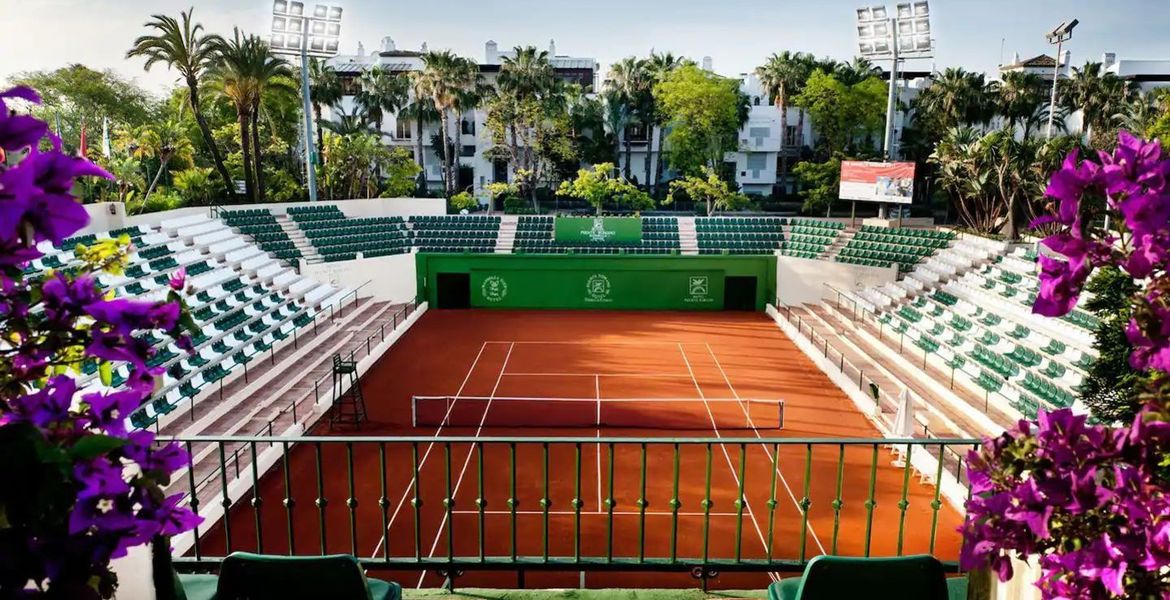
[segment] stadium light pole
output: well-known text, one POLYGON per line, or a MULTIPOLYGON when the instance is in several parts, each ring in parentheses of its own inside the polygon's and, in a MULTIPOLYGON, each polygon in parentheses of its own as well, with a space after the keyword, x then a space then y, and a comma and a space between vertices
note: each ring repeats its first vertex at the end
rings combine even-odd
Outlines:
POLYGON ((1046 35, 1047 42, 1056 45, 1056 54, 1050 103, 1046 134, 1046 138, 1051 140, 1054 129, 1054 119, 1055 115, 1062 54, 1063 43, 1071 39, 1073 29, 1079 24, 1079 20, 1074 18, 1070 21, 1062 23, 1046 35))
MULTIPOLYGON (((877 61, 890 60, 886 118, 882 150, 886 161, 894 161, 894 123, 898 96, 897 85, 899 62, 909 59, 931 58, 933 49, 933 41, 931 34, 929 3, 925 0, 896 4, 894 16, 890 16, 886 6, 870 6, 856 9, 859 55, 864 58, 877 61)), ((880 205, 881 214, 885 215, 885 203, 880 205)))
POLYGON ((304 120, 305 155, 309 200, 314 203, 317 199, 317 187, 315 145, 313 128, 309 76, 309 58, 328 58, 338 55, 342 12, 342 7, 322 4, 316 4, 311 13, 307 12, 305 2, 293 0, 274 0, 270 43, 273 53, 300 57, 302 104, 304 120))

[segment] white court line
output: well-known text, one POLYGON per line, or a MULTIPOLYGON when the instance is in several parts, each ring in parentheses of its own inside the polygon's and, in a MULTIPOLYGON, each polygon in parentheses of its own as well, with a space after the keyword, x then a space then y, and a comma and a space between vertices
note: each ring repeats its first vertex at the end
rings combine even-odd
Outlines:
MULTIPOLYGON (((602 494, 601 489, 602 485, 601 466, 601 459, 600 442, 597 442, 596 449, 597 488, 597 505, 599 512, 602 507, 602 494)), ((597 425, 597 431, 596 429, 597 438, 601 437, 600 425, 601 409, 600 376, 595 376, 595 386, 597 402, 597 411, 596 415, 597 425)))
MULTIPOLYGON (((491 408, 491 399, 495 396, 515 345, 509 345, 508 352, 505 357, 498 376, 474 436, 479 438, 491 408)), ((453 502, 456 498, 475 449, 475 445, 470 445, 464 462, 454 488, 450 496, 453 502)), ((444 512, 427 558, 433 557, 449 515, 444 512)), ((426 574, 424 570, 421 574, 416 588, 421 589, 426 574)))
MULTIPOLYGON (((656 511, 646 510, 645 515, 649 517, 672 517, 676 513, 669 511, 656 511)), ((511 510, 485 510, 482 514, 490 516, 509 516, 513 514, 511 510)), ((641 516, 643 512, 632 510, 615 510, 613 514, 617 516, 641 516)), ((566 510, 549 510, 548 515, 571 516, 577 515, 576 511, 566 510)), ((462 510, 453 510, 452 514, 463 515, 479 515, 481 511, 472 509, 464 509, 462 510)), ((515 515, 544 515, 544 510, 516 510, 515 515)), ((695 517, 703 517, 705 513, 698 511, 680 511, 676 514, 680 516, 695 517)), ((610 514, 606 511, 583 511, 579 512, 583 516, 599 516, 606 517, 610 514)), ((710 515, 714 517, 737 517, 737 512, 711 512, 710 515)))
MULTIPOLYGON (((405 489, 401 498, 397 504, 386 528, 370 556, 376 558, 378 552, 386 541, 386 537, 389 531, 406 501, 410 491, 417 483, 413 475, 405 489)), ((484 342, 469 368, 456 394, 456 398, 461 395, 476 367, 486 347, 487 342, 484 342)), ((435 443, 431 442, 427 446, 417 470, 421 473, 435 443)), ((445 426, 441 423, 434 434, 433 438, 438 438, 445 426)), ((448 409, 448 417, 454 406, 454 401, 448 409)))
MULTIPOLYGON (((739 398, 739 396, 722 366, 709 344, 704 344, 734 397, 739 398)), ((788 493, 795 506, 800 512, 800 504, 793 491, 780 469, 778 460, 776 472, 788 493)), ((824 547, 816 533, 811 523, 808 523, 808 529, 817 545, 820 549, 822 554, 826 553, 824 547)), ((763 449, 769 460, 773 459, 772 453, 764 442, 759 445, 763 449)), ((752 430, 755 434, 757 438, 763 439, 759 432, 753 425, 752 430)), ((750 414, 748 414, 749 423, 751 419, 750 414)), ((748 413, 745 406, 744 413, 748 413)))
MULTIPOLYGON (((740 497, 739 500, 743 502, 764 549, 768 549, 768 543, 765 538, 749 502, 746 497, 740 497)), ((683 345, 679 343, 678 348, 688 369, 691 373, 692 380, 700 397, 705 398, 704 394, 698 381, 694 376, 693 370, 684 350, 683 345)), ((737 492, 740 485, 740 480, 725 445, 721 443, 720 447, 725 457, 728 467, 737 486, 737 492)), ((716 437, 722 439, 721 434, 708 404, 706 408, 716 437)), ((778 581, 780 577, 775 573, 770 572, 769 577, 774 581, 778 581)))
POLYGON ((541 377, 548 376, 571 377, 627 377, 650 378, 684 378, 690 376, 686 373, 588 373, 566 372, 511 372, 504 375, 510 377, 541 377))
POLYGON ((527 340, 492 340, 484 343, 517 344, 515 345, 530 344, 551 344, 574 345, 606 346, 611 345, 630 345, 634 346, 643 345, 676 345, 685 342, 677 341, 567 341, 549 341, 527 340))

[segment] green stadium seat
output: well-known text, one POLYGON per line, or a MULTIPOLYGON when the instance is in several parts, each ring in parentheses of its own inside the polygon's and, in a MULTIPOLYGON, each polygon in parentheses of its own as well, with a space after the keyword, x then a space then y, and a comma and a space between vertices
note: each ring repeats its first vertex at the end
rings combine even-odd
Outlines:
POLYGON ((924 555, 884 558, 864 558, 821 555, 811 559, 800 577, 786 577, 770 585, 767 592, 767 600, 828 600, 851 599, 882 600, 950 600, 952 592, 958 599, 966 596, 966 578, 958 578, 948 581, 941 563, 932 556, 924 555))

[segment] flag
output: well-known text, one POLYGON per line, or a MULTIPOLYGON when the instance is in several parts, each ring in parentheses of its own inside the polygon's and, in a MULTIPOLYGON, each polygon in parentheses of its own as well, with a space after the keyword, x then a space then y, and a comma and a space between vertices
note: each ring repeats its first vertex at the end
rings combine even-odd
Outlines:
POLYGON ((102 155, 106 158, 110 158, 112 153, 111 150, 111 146, 108 123, 108 118, 104 117, 103 120, 102 145, 102 155))
POLYGON ((61 136, 61 124, 60 113, 56 111, 55 116, 55 134, 59 139, 61 136))
POLYGON ((87 130, 85 122, 83 120, 81 127, 79 139, 78 156, 86 157, 87 143, 87 130))

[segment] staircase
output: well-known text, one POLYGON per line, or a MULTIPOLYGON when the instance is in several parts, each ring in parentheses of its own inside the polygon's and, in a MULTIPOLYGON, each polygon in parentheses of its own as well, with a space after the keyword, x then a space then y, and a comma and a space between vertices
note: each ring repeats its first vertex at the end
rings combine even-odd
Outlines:
POLYGON ((501 217, 501 221, 498 233, 496 246, 494 252, 500 254, 509 254, 513 251, 518 223, 518 217, 514 215, 506 215, 501 217))
POLYGON ((697 238, 697 234, 694 217, 677 217, 678 229, 681 254, 686 255, 699 255, 699 248, 697 238))
MULTIPOLYGON (((187 421, 177 422, 163 430, 162 435, 279 436, 293 428, 298 434, 309 430, 324 413, 324 404, 318 404, 317 399, 327 400, 332 395, 330 375, 333 354, 365 358, 367 337, 373 336, 371 344, 380 343, 379 332, 390 333, 402 306, 364 299, 348 313, 327 328, 323 326, 308 344, 302 344, 299 352, 277 353, 276 361, 259 364, 249 373, 256 373, 249 381, 262 383, 261 389, 252 393, 244 392, 246 385, 242 380, 225 389, 225 396, 208 398, 199 403, 196 410, 211 409, 213 404, 221 405, 221 415, 202 419, 194 425, 187 421)), ((202 505, 222 495, 222 480, 219 471, 219 447, 215 444, 207 444, 202 447, 191 447, 193 472, 176 475, 167 493, 189 492, 192 474, 202 505)), ((247 473, 253 458, 253 448, 246 443, 222 444, 230 481, 234 473, 247 473)), ((256 444, 255 451, 267 449, 270 444, 256 444)))
POLYGON ((278 223, 300 252, 307 263, 312 264, 324 262, 324 258, 319 254, 308 238, 295 222, 285 214, 279 214, 274 216, 278 223))
POLYGON ((819 259, 824 260, 833 260, 833 257, 837 256, 842 248, 843 248, 851 241, 858 231, 858 228, 850 226, 840 232, 832 244, 826 247, 825 251, 820 255, 819 259))

